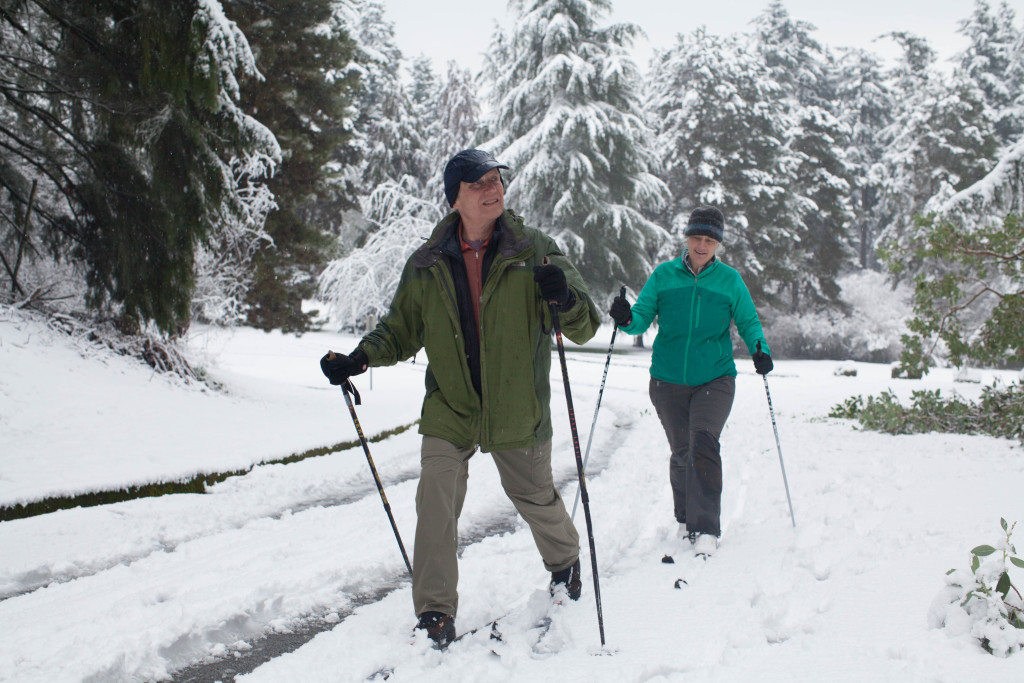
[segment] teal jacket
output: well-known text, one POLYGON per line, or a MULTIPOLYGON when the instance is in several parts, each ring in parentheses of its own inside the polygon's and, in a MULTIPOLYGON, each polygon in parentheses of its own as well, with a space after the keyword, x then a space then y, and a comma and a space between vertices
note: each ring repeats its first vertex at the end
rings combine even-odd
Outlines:
POLYGON ((734 321, 741 337, 753 355, 759 341, 763 352, 771 354, 749 291, 736 270, 716 260, 709 263, 698 276, 694 274, 687 263, 685 250, 681 257, 658 266, 647 281, 632 308, 632 320, 628 326, 620 327, 626 333, 635 335, 645 332, 657 317, 659 328, 653 344, 651 375, 654 379, 682 385, 697 386, 724 376, 737 376, 729 325, 734 321))
POLYGON ((435 436, 462 447, 478 445, 485 452, 529 447, 552 439, 549 380, 552 349, 550 312, 534 280, 533 269, 546 259, 563 269, 576 302, 559 316, 563 334, 579 345, 592 338, 600 322, 582 278, 548 235, 523 224, 522 219, 506 209, 488 250, 480 307, 480 326, 466 324, 472 317, 464 266, 455 231, 459 217, 454 211, 440 222, 427 242, 408 259, 387 315, 357 346, 368 356, 370 366, 387 366, 406 359, 424 348, 427 356, 426 389, 418 432, 435 436))

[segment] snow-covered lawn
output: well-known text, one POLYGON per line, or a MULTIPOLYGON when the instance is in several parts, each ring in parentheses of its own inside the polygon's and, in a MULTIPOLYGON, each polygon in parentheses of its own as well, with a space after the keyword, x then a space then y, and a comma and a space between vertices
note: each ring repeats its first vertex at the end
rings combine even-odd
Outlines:
MULTIPOLYGON (((258 466, 207 490, 64 511, 0 523, 0 681, 159 681, 206 657, 244 655, 260 635, 317 625, 322 634, 238 679, 248 681, 358 681, 393 667, 392 681, 1024 681, 1024 653, 1002 659, 986 654, 970 635, 929 627, 928 614, 950 568, 967 566, 971 547, 1000 540, 999 517, 1024 522, 1024 458, 1017 443, 985 437, 932 434, 896 437, 855 430, 851 423, 825 417, 830 407, 851 395, 938 387, 976 397, 979 385, 953 383, 951 371, 938 371, 921 382, 890 379, 888 366, 843 363, 859 370, 856 377, 835 376, 836 362, 779 361, 769 380, 796 518, 792 527, 762 381, 741 358, 736 401, 722 440, 725 469, 722 548, 702 566, 674 538, 666 440, 647 396, 649 354, 621 338, 608 377, 588 475, 607 645, 601 648, 587 543, 583 545, 584 598, 559 610, 539 654, 525 640, 547 578, 530 536, 503 495, 489 456, 474 456, 462 525, 460 633, 509 612, 500 659, 492 654, 486 628, 442 654, 407 644, 414 618, 405 566, 360 447, 285 465, 258 466)), ((6 308, 0 311, 0 506, 236 469, 356 438, 341 392, 324 381, 316 361, 327 348, 348 352, 356 339, 321 332, 297 337, 248 330, 196 329, 189 340, 191 354, 224 392, 185 386, 121 357, 91 349, 6 308)), ((413 423, 419 414, 425 358, 356 378, 364 403, 356 409, 367 436, 413 423)), ((412 551, 419 439, 414 427, 370 446, 407 550, 412 551)), ((605 328, 583 353, 570 343, 568 364, 581 442, 586 444, 610 335, 605 328)), ((569 506, 576 492, 575 462, 557 361, 553 366, 556 476, 569 506)), ((575 518, 586 540, 582 509, 575 518)))

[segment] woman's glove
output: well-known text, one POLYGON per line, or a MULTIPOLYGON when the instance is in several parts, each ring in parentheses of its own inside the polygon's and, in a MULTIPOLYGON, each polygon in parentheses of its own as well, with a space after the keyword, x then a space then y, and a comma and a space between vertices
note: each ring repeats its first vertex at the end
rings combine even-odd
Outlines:
POLYGON ((609 312, 612 318, 619 327, 624 327, 630 324, 632 317, 631 308, 624 296, 615 296, 609 312))
POLYGON ((761 350, 761 343, 757 341, 757 349, 752 357, 756 373, 762 375, 767 375, 773 368, 773 362, 770 356, 761 350))

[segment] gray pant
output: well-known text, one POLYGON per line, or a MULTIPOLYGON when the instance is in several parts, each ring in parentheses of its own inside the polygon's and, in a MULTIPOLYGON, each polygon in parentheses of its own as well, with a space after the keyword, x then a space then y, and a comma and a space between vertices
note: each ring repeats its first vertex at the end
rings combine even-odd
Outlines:
MULTIPOLYGON (((432 610, 455 616, 458 606, 458 521, 467 490, 469 458, 476 452, 476 447, 462 448, 436 437, 424 435, 421 448, 421 474, 416 496, 417 520, 413 564, 413 598, 416 615, 432 610)), ((491 452, 498 470, 504 491, 530 528, 546 569, 552 572, 570 567, 579 556, 579 535, 553 482, 551 466, 551 441, 529 448, 491 452)))
POLYGON ((731 410, 735 392, 735 377, 725 376, 699 386, 687 386, 651 379, 649 387, 650 397, 665 431, 671 451, 670 466, 670 480, 673 493, 675 518, 691 532, 720 535, 721 495, 723 484, 719 438, 731 410))

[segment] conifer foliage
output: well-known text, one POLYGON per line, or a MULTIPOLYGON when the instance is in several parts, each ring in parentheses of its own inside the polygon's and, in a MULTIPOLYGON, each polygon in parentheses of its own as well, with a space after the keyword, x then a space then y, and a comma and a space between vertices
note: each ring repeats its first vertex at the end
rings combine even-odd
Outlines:
POLYGON ((720 38, 700 29, 687 36, 680 36, 672 48, 658 53, 653 61, 646 114, 656 130, 660 174, 672 192, 672 200, 661 219, 672 227, 675 238, 672 251, 677 255, 684 243, 682 235, 689 213, 696 204, 713 204, 722 209, 728 221, 721 258, 741 271, 756 301, 763 303, 771 290, 782 288, 792 275, 780 254, 791 241, 797 221, 788 170, 794 163, 784 144, 788 127, 785 93, 760 58, 738 37, 720 38))
POLYGON ((247 111, 258 113, 261 121, 273 130, 283 152, 281 164, 267 186, 273 193, 277 207, 267 218, 266 229, 272 241, 263 243, 254 258, 254 280, 246 296, 248 323, 261 328, 301 331, 309 328, 311 313, 303 311, 302 302, 313 295, 314 280, 329 257, 336 226, 343 210, 355 208, 354 194, 333 162, 353 139, 351 106, 360 80, 351 65, 355 57, 356 46, 336 19, 332 0, 280 0, 273 2, 252 2, 248 0, 224 0, 225 9, 249 39, 263 78, 245 81, 240 104, 247 111))
MULTIPOLYGON (((197 275, 196 251, 205 247, 216 256, 206 261, 244 277, 245 269, 231 269, 247 259, 262 234, 262 223, 272 200, 263 183, 281 153, 270 131, 238 108, 238 76, 258 74, 245 36, 225 16, 217 0, 190 0, 168 3, 145 0, 113 0, 103 3, 55 3, 28 0, 6 4, 0 18, 5 79, 0 80, 0 142, 4 151, 0 174, 2 224, 0 230, 5 253, 13 242, 31 265, 20 273, 8 267, 14 295, 25 294, 29 278, 38 293, 52 287, 42 266, 48 259, 73 265, 71 277, 83 272, 87 304, 114 317, 130 331, 150 322, 171 334, 189 325, 197 275), (27 221, 30 186, 38 189, 27 221)), ((219 281, 228 288, 211 292, 210 309, 233 310, 234 283, 219 281)))
POLYGON ((638 289, 651 271, 653 257, 666 237, 665 231, 647 217, 669 197, 666 185, 653 174, 650 131, 644 121, 640 98, 641 76, 626 51, 639 30, 632 24, 600 25, 612 6, 609 0, 513 0, 509 3, 516 20, 508 33, 495 33, 482 80, 490 85, 491 116, 486 123, 492 137, 482 145, 512 167, 507 204, 525 215, 526 222, 550 233, 559 241, 596 293, 612 293, 622 281, 638 289))

